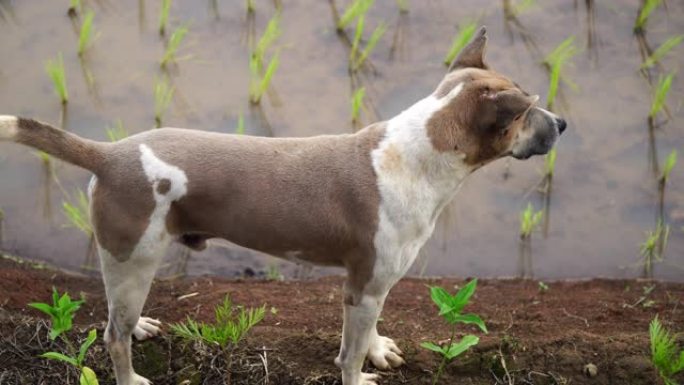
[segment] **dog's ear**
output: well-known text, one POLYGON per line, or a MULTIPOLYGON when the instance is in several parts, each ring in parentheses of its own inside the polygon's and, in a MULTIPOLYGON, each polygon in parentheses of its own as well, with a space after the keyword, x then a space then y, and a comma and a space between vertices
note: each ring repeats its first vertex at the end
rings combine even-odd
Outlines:
POLYGON ((469 44, 464 47, 456 58, 452 62, 449 68, 448 72, 461 68, 476 67, 474 68, 488 69, 488 67, 484 61, 484 57, 487 43, 486 28, 485 26, 481 26, 469 44))

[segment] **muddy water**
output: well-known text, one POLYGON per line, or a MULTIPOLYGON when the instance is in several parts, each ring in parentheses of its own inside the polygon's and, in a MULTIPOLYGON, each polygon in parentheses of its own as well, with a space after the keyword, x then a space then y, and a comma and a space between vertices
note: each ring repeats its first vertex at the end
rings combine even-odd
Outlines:
MULTIPOLYGON (((431 92, 445 71, 442 61, 459 23, 474 19, 489 27, 488 63, 545 100, 548 76, 539 61, 568 35, 574 35, 581 50, 565 73, 577 87, 563 87, 556 110, 569 120, 569 128, 560 143, 551 199, 548 234, 536 233, 532 237, 533 275, 542 279, 600 276, 617 277, 638 276, 639 244, 655 223, 658 193, 649 158, 647 117, 650 103, 649 85, 638 69, 641 59, 632 27, 639 1, 599 2, 589 11, 583 1, 543 1, 518 15, 518 24, 504 19, 503 1, 460 1, 456 8, 451 0, 411 1, 409 14, 400 15, 393 0, 377 0, 367 19, 373 26, 383 20, 389 28, 372 56, 373 68, 361 77, 370 103, 361 120, 387 119, 431 92)), ((251 26, 240 1, 177 1, 171 6, 171 29, 188 22, 190 30, 179 56, 191 55, 170 70, 177 91, 175 101, 163 120, 166 125, 233 133, 240 113, 244 115, 248 135, 300 136, 350 132, 350 83, 347 67, 348 48, 336 33, 329 1, 284 0, 281 64, 261 110, 250 109, 248 101, 248 39, 251 26)), ((106 140, 105 128, 120 119, 132 134, 154 126, 153 86, 163 48, 157 29, 158 1, 88 1, 95 12, 96 41, 82 62, 78 59, 76 25, 66 16, 66 2, 0 0, 0 111, 60 123, 60 104, 44 71, 44 61, 63 52, 71 100, 64 123, 65 129, 95 139, 106 140), (84 72, 89 70, 95 83, 89 87, 84 72)), ((518 274, 518 212, 530 202, 540 209, 544 200, 536 187, 541 178, 543 158, 526 161, 501 160, 473 174, 440 219, 434 235, 414 267, 414 275, 511 276, 518 274)), ((61 212, 62 199, 87 185, 88 173, 57 161, 53 167, 60 184, 47 175, 43 163, 28 149, 3 143, 0 147, 0 206, 4 211, 3 248, 12 253, 74 269, 84 268, 89 239, 77 230, 64 225, 68 222, 61 212)), ((179 262, 186 253, 179 248, 170 251, 164 273, 235 275, 247 271, 263 272, 273 263, 283 272, 327 273, 331 270, 306 271, 231 245, 213 245, 208 251, 191 254, 185 267, 179 262)), ((676 166, 666 192, 665 214, 672 228, 663 263, 655 267, 656 278, 684 280, 684 165, 676 166)), ((669 99, 673 119, 656 131, 657 152, 661 160, 672 149, 684 149, 682 101, 684 77, 676 77, 669 99)), ((668 37, 684 31, 684 3, 668 1, 668 10, 658 9, 650 20, 646 39, 655 48, 668 37)), ((254 29, 261 32, 274 11, 273 1, 257 1, 254 29)), ((662 62, 665 71, 680 70, 684 53, 680 46, 662 62)))

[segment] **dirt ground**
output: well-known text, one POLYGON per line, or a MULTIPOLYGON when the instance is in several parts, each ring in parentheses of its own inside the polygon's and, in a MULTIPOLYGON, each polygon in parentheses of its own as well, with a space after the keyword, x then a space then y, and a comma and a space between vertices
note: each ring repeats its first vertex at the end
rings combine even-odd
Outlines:
MULTIPOLYGON (((630 280, 595 280, 572 282, 548 282, 548 291, 541 290, 536 280, 480 280, 473 303, 467 310, 481 315, 490 329, 478 346, 448 366, 441 384, 658 384, 649 360, 648 323, 657 314, 669 328, 681 333, 684 322, 684 284, 630 280), (596 376, 586 376, 587 364, 597 365, 596 376)), ((143 314, 169 322, 179 321, 189 315, 202 320, 211 320, 213 307, 227 294, 238 304, 274 308, 235 353, 231 368, 232 384, 341 384, 338 370, 333 363, 339 346, 341 323, 341 276, 310 281, 270 281, 251 279, 229 280, 216 277, 155 281, 143 314)), ((87 302, 78 313, 74 338, 83 338, 85 329, 94 327, 102 334, 106 317, 106 300, 100 279, 76 276, 46 267, 4 258, 0 262, 0 384, 76 384, 76 373, 63 364, 36 358, 39 353, 55 348, 47 340, 48 326, 40 313, 26 307, 31 301, 48 301, 53 286, 74 296, 83 295, 87 302)), ((394 338, 404 352, 407 364, 398 369, 382 373, 382 384, 428 384, 439 361, 437 355, 419 347, 422 341, 440 341, 449 337, 449 329, 439 317, 428 295, 428 285, 441 285, 453 291, 465 281, 461 279, 422 279, 409 278, 401 281, 389 294, 379 327, 380 333, 394 338)), ((215 349, 183 342, 167 333, 159 337, 134 344, 134 364, 138 371, 156 384, 223 384, 226 374, 224 361, 215 349)), ((99 338, 86 361, 99 375, 101 384, 115 384, 103 343, 99 338)), ((464 328, 463 332, 478 333, 474 328, 464 328)))

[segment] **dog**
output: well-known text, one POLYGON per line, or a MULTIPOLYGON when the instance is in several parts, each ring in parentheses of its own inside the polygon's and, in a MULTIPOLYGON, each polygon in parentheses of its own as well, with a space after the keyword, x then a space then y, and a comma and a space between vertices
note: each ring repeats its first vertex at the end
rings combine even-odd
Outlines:
POLYGON ((150 130, 113 143, 94 142, 31 119, 0 115, 0 139, 32 146, 94 173, 88 189, 91 213, 108 301, 108 324, 104 335, 118 385, 150 385, 149 381, 135 373, 131 361, 131 337, 142 339, 158 334, 160 321, 140 316, 153 278, 168 245, 174 240, 196 250, 204 249, 209 238, 220 238, 279 257, 347 268, 341 348, 334 362, 341 370, 343 385, 376 385, 377 375, 361 372, 366 356, 380 370, 403 365, 402 353, 393 340, 379 335, 375 326, 389 290, 405 274, 434 229, 437 218, 467 176, 488 163, 507 156, 523 159, 550 151, 567 125, 564 119, 535 105, 539 97, 528 94, 509 78, 490 69, 484 59, 487 37, 483 26, 455 59, 434 92, 389 120, 373 124, 353 134, 320 136, 305 138, 270 138, 222 134, 175 128, 150 130))

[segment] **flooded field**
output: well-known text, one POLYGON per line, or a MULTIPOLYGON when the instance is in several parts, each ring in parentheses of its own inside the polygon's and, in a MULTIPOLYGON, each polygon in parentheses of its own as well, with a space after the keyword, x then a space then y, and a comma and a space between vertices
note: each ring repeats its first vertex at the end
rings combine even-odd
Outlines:
MULTIPOLYGON (((277 2, 257 0, 254 14, 247 14, 244 1, 173 1, 165 39, 159 35, 159 1, 87 1, 86 8, 94 10, 93 42, 82 56, 77 53, 80 28, 85 12, 74 18, 67 16, 68 1, 0 0, 0 113, 38 118, 89 138, 108 141, 106 128, 121 125, 131 134, 155 127, 155 81, 167 75, 176 92, 162 120, 163 125, 235 133, 243 116, 245 135, 301 136, 353 132, 351 98, 355 89, 366 87, 360 125, 390 118, 431 92, 445 73, 444 58, 458 30, 471 22, 487 25, 489 37, 488 63, 546 101, 550 73, 542 63, 545 56, 571 35, 578 50, 566 66, 554 110, 568 120, 568 129, 559 143, 551 194, 541 192, 545 161, 542 156, 530 161, 500 160, 474 174, 442 215, 435 232, 413 269, 415 275, 514 276, 520 274, 520 212, 531 202, 537 211, 549 205, 541 229, 530 234, 531 259, 524 264, 536 279, 641 276, 640 245, 655 228, 660 214, 659 176, 665 157, 672 151, 684 149, 683 77, 681 71, 684 47, 676 47, 649 71, 640 71, 644 43, 654 50, 669 38, 684 32, 684 2, 670 2, 652 12, 641 40, 635 36, 634 27, 641 1, 533 1, 490 1, 407 1, 409 11, 402 14, 396 1, 377 0, 366 17, 368 39, 373 28, 384 22, 388 28, 369 57, 371 63, 352 77, 347 69, 353 25, 341 36, 335 29, 336 18, 349 3, 341 1, 282 0, 282 34, 274 44, 281 62, 259 107, 250 105, 250 39, 260 35, 277 11, 277 2), (64 110, 45 71, 45 63, 62 52, 69 93, 69 103, 64 110), (667 112, 658 114, 654 130, 648 127, 654 83, 670 72, 676 73, 667 100, 667 112), (183 25, 189 29, 177 52, 178 60, 162 69, 159 65, 170 33, 183 25)), ((63 201, 75 202, 91 176, 87 172, 55 160, 48 162, 22 146, 4 144, 0 146, 0 207, 4 214, 1 230, 2 250, 74 270, 95 271, 87 235, 69 225, 62 209, 63 201)), ((230 276, 245 273, 322 274, 338 270, 316 269, 312 272, 229 244, 216 244, 200 254, 173 248, 163 273, 216 274, 230 276)), ((665 186, 662 219, 670 230, 663 261, 654 265, 655 278, 684 281, 684 164, 675 165, 665 186)))

